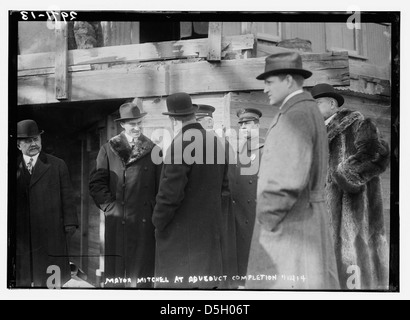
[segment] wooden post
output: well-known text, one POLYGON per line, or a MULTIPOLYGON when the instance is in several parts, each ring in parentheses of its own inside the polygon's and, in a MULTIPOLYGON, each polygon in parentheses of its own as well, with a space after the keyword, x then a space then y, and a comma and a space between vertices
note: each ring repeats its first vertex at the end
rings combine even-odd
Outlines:
POLYGON ((257 57, 257 27, 256 23, 252 22, 242 22, 241 25, 241 33, 242 35, 249 34, 253 34, 254 36, 254 44, 253 49, 249 50, 246 50, 244 54, 244 58, 248 58, 257 57))
POLYGON ((222 22, 210 22, 209 24, 208 39, 208 61, 221 61, 222 43, 222 22))
POLYGON ((56 51, 55 54, 55 92, 57 100, 64 100, 68 99, 68 86, 67 75, 68 65, 67 61, 68 53, 68 40, 67 23, 60 21, 56 21, 55 26, 56 51))

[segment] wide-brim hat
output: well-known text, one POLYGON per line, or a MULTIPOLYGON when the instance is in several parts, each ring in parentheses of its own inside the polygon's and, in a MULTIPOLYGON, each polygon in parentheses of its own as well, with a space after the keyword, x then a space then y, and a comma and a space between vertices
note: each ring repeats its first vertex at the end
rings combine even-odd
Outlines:
POLYGON ((168 112, 161 113, 164 115, 173 116, 184 116, 188 115, 195 114, 196 109, 197 109, 192 103, 191 97, 187 93, 181 92, 182 93, 177 93, 169 95, 166 100, 166 103, 168 112))
POLYGON ((27 120, 23 120, 17 123, 17 138, 22 138, 22 139, 26 138, 30 138, 41 135, 45 131, 40 131, 37 124, 34 120, 28 119, 27 120))
POLYGON ((261 80, 265 80, 267 77, 280 74, 298 74, 302 76, 306 79, 312 75, 312 72, 303 68, 302 58, 298 53, 294 52, 281 52, 268 56, 265 60, 265 71, 255 79, 261 80))
POLYGON ((140 108, 142 108, 142 101, 136 102, 138 103, 132 102, 130 102, 122 104, 119 109, 120 117, 120 118, 113 120, 116 121, 124 121, 141 118, 147 115, 147 113, 141 112, 140 108))
POLYGON ((324 83, 315 85, 311 90, 311 93, 314 99, 317 99, 323 97, 330 97, 336 99, 339 107, 343 105, 345 100, 344 99, 342 95, 338 94, 332 86, 328 84, 324 83))
POLYGON ((205 117, 212 117, 213 119, 213 113, 215 110, 216 109, 212 106, 204 104, 194 104, 193 106, 196 108, 195 115, 197 119, 199 119, 205 117))

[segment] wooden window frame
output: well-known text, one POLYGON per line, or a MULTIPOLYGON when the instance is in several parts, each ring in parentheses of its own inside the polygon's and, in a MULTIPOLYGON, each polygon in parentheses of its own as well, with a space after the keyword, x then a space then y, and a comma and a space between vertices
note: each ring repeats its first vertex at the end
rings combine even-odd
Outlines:
POLYGON ((366 23, 362 23, 360 29, 354 29, 355 35, 354 34, 355 42, 355 47, 359 49, 355 50, 349 50, 344 48, 336 47, 331 47, 329 48, 327 44, 327 38, 330 33, 329 28, 329 24, 325 24, 325 31, 326 49, 328 52, 335 51, 347 51, 349 56, 349 57, 360 60, 367 60, 369 59, 367 49, 366 27, 366 23))
MULTIPOLYGON (((281 41, 282 41, 283 34, 283 30, 282 23, 278 22, 275 23, 278 23, 278 35, 272 35, 267 33, 263 33, 257 32, 256 35, 258 40, 266 41, 271 42, 277 43, 281 41)), ((265 23, 263 22, 256 22, 259 23, 265 23)))

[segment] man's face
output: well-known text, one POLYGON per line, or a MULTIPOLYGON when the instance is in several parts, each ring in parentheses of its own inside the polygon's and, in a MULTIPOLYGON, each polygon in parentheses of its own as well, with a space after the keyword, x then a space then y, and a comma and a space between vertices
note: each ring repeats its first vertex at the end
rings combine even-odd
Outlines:
POLYGON ((42 147, 41 140, 41 136, 39 135, 31 138, 20 139, 18 140, 17 145, 18 149, 25 155, 31 157, 35 156, 36 155, 41 152, 42 147))
POLYGON ((270 105, 274 105, 275 106, 280 107, 285 99, 290 93, 290 85, 288 77, 287 77, 283 80, 281 80, 281 78, 277 76, 271 76, 267 78, 266 77, 265 82, 264 93, 268 93, 269 101, 270 105))
POLYGON ((140 119, 132 119, 134 120, 125 121, 121 123, 122 128, 123 128, 128 135, 134 137, 132 138, 137 138, 141 135, 142 121, 144 120, 140 119))
POLYGON ((321 98, 316 99, 317 104, 319 109, 325 120, 326 120, 334 114, 335 114, 337 110, 336 101, 333 100, 333 99, 325 97, 321 97, 321 98))
POLYGON ((214 121, 212 117, 206 116, 208 117, 204 117, 197 119, 197 122, 201 124, 204 129, 208 130, 212 130, 214 127, 214 121))
POLYGON ((254 135, 258 133, 259 131, 259 123, 255 123, 255 121, 248 121, 240 123, 240 133, 243 137, 248 139, 252 137, 252 133, 254 135))

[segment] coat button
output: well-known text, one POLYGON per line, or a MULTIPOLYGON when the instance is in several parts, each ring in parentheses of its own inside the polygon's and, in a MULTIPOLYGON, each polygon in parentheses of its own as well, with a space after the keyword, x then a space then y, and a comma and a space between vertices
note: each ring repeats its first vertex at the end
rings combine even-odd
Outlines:
POLYGON ((144 167, 144 170, 147 171, 148 169, 148 167, 144 167))
POLYGON ((125 203, 123 200, 121 203, 124 207, 125 203))
POLYGON ((141 222, 146 223, 146 219, 145 218, 141 220, 143 221, 141 222))
POLYGON ((234 200, 231 202, 234 204, 237 202, 234 200))
POLYGON ((247 200, 247 203, 250 204, 251 202, 251 200, 247 200))
POLYGON ((126 184, 123 184, 122 187, 125 188, 126 186, 126 184))
POLYGON ((123 224, 121 225, 123 225, 127 224, 126 223, 125 219, 124 221, 123 219, 121 223, 123 224))
POLYGON ((252 184, 254 182, 251 180, 250 179, 249 184, 252 184))
POLYGON ((248 224, 249 222, 249 220, 246 220, 245 223, 248 224))

